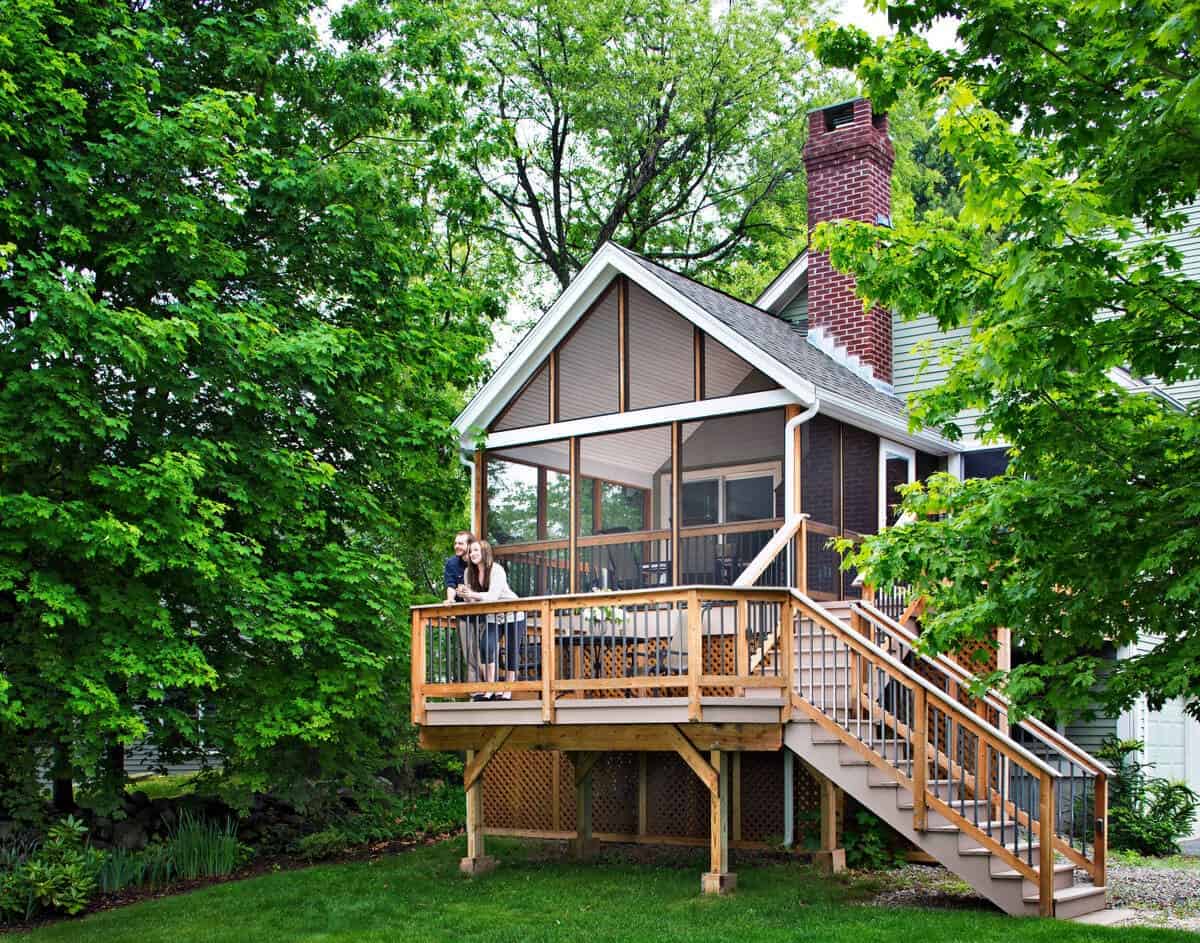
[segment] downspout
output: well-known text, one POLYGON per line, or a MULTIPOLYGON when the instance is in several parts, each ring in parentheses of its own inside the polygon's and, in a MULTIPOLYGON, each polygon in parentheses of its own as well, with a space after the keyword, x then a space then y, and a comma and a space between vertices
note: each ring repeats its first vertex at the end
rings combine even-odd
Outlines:
POLYGON ((471 523, 471 532, 483 539, 483 535, 479 535, 478 530, 479 523, 476 519, 476 510, 478 506, 476 499, 476 464, 474 460, 473 453, 471 458, 466 457, 464 451, 460 449, 458 454, 461 463, 469 468, 470 478, 470 485, 471 501, 470 505, 471 523))
POLYGON ((786 539, 788 573, 792 572, 793 566, 791 541, 789 536, 800 523, 802 516, 800 508, 795 507, 794 484, 796 479, 795 454, 793 447, 794 434, 797 429, 816 415, 820 407, 820 400, 814 396, 811 406, 785 424, 784 467, 785 508, 783 524, 776 533, 733 583, 734 587, 753 586, 765 568, 784 548, 781 544, 786 539))
POLYGON ((801 508, 792 506, 795 496, 794 484, 796 471, 795 466, 795 450, 792 448, 795 430, 815 416, 820 408, 820 398, 814 397, 812 404, 804 411, 787 422, 785 428, 785 524, 791 522, 793 518, 801 513, 801 508))

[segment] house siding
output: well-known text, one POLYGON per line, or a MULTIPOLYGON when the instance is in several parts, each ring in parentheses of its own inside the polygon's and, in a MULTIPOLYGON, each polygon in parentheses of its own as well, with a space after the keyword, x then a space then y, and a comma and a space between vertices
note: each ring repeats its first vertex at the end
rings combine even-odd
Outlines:
POLYGON ((779 317, 797 327, 806 329, 808 318, 808 294, 806 288, 797 294, 779 313, 779 317))

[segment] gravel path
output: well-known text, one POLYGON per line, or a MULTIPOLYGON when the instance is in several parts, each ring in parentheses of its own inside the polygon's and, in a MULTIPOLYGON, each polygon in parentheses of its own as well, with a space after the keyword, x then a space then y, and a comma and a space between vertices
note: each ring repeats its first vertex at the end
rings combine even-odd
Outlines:
MULTIPOLYGON (((1108 864, 1108 898, 1110 907, 1131 910, 1133 915, 1123 926, 1144 925, 1200 931, 1200 860, 1182 861, 1178 867, 1133 865, 1114 860, 1108 864)), ((977 908, 992 909, 992 905, 954 875, 940 866, 910 865, 873 876, 881 885, 870 903, 877 906, 909 906, 935 908, 977 908)), ((1086 874, 1077 871, 1077 880, 1086 879, 1086 874)))

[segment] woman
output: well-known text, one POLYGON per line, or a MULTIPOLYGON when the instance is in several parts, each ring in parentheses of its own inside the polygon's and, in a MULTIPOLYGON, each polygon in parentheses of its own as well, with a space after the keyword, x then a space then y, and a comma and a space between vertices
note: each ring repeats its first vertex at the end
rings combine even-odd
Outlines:
MULTIPOLYGON (((493 549, 486 540, 475 540, 469 545, 466 585, 460 591, 460 596, 470 602, 486 602, 519 598, 509 587, 504 567, 494 561, 493 549)), ((494 613, 486 615, 486 625, 480 639, 481 681, 496 682, 499 641, 499 624, 505 625, 506 681, 515 682, 517 677, 515 669, 524 613, 494 613)), ((485 694, 472 698, 482 700, 511 699, 511 691, 501 693, 485 694)))

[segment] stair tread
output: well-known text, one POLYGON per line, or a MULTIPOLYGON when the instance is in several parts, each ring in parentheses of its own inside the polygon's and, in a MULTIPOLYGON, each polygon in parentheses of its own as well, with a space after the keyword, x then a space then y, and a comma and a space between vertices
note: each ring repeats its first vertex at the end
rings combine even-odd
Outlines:
MULTIPOLYGON (((1014 869, 993 873, 992 878, 1000 880, 1026 880, 1027 878, 1022 874, 1014 869)), ((1074 863, 1068 862, 1063 863, 1056 863, 1054 867, 1054 873, 1059 874, 1073 871, 1075 867, 1074 863)))
MULTIPOLYGON (((1056 903, 1062 903, 1094 896, 1103 896, 1106 892, 1106 887, 1086 884, 1060 889, 1055 891, 1053 896, 1056 903)), ((1025 895, 1022 899, 1027 903, 1035 903, 1039 901, 1039 895, 1025 895)))

